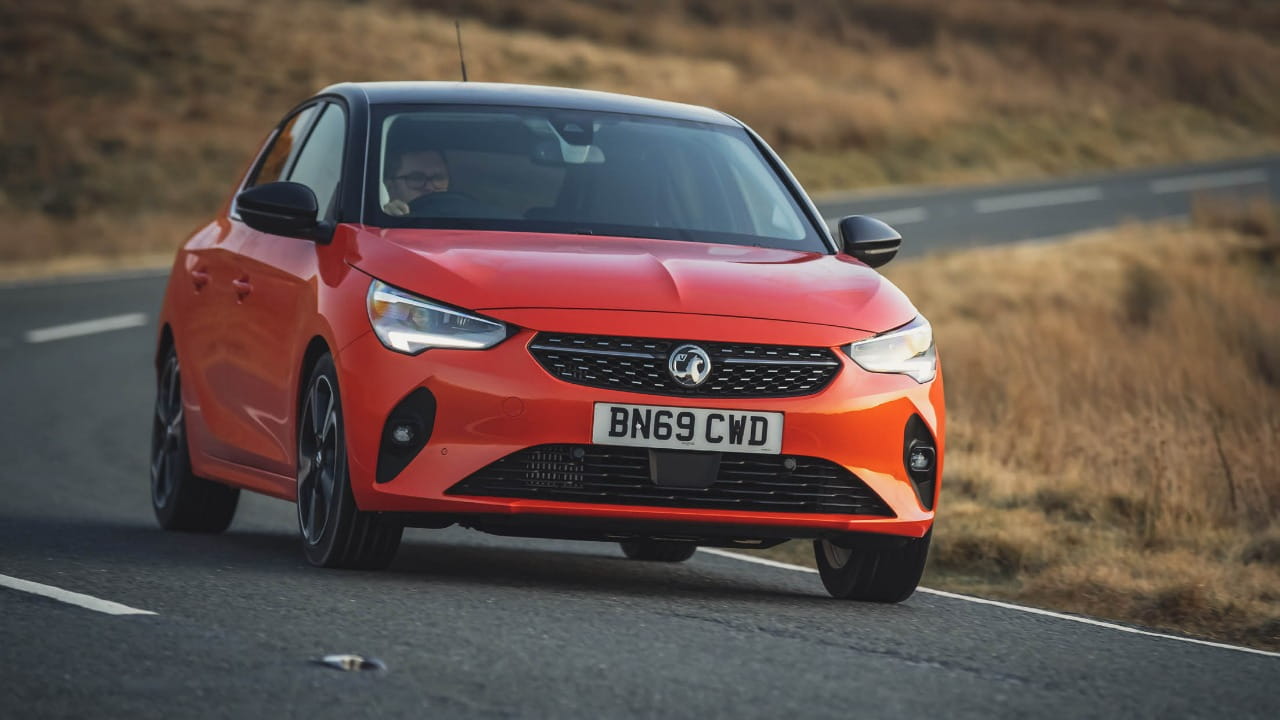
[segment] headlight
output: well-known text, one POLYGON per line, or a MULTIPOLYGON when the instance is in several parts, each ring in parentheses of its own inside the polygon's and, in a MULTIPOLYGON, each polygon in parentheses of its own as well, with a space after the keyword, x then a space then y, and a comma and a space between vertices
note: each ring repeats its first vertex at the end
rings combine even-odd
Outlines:
POLYGON ((933 340, 931 326, 923 316, 918 316, 906 325, 871 338, 853 343, 842 348, 862 368, 870 372, 906 374, 921 384, 932 380, 936 373, 936 351, 933 340))
POLYGON ((390 349, 407 354, 416 354, 430 348, 485 349, 494 346, 508 337, 510 329, 505 324, 433 302, 375 280, 371 283, 367 298, 368 312, 373 329, 382 343, 390 349))

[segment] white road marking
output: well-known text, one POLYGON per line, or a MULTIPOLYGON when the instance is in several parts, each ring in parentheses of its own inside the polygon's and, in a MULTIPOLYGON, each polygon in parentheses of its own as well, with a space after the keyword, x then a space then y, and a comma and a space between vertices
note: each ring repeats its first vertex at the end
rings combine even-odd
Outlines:
MULTIPOLYGON (((1271 657, 1280 658, 1280 652, 1269 651, 1143 630, 1100 620, 971 596, 923 587, 919 587, 918 592, 979 604, 986 605, 1104 628, 1122 632, 1271 657)), ((781 569, 817 574, 817 569, 742 554, 717 548, 698 548, 701 552, 781 569)))
POLYGON ((1207 189, 1266 183, 1268 179, 1266 171, 1262 169, 1250 169, 1237 171, 1199 174, 1160 179, 1150 182, 1150 191, 1154 194, 1165 194, 1207 189))
POLYGON ((902 225, 923 222, 928 219, 928 212, 926 208, 922 207, 909 207, 868 213, 870 216, 892 225, 902 225))
POLYGON ((978 199, 974 203, 975 211, 980 214, 1002 212, 1042 207, 1088 202, 1100 200, 1103 195, 1101 188, 1096 186, 1087 186, 1063 189, 1005 195, 978 199))
POLYGON ((145 325, 148 317, 142 313, 126 314, 39 329, 27 331, 24 336, 27 343, 40 343, 123 329, 131 328, 145 325))
POLYGON ((52 586, 0 574, 0 587, 5 587, 46 597, 77 606, 111 615, 156 615, 154 612, 134 608, 118 603, 101 599, 88 595, 65 590, 52 586))
POLYGON ((698 551, 710 554, 781 569, 817 574, 816 569, 755 556, 751 556, 718 548, 699 547, 698 551))
MULTIPOLYGON (((883 211, 864 213, 866 215, 873 217, 891 225, 903 225, 927 221, 929 216, 927 209, 923 207, 911 207, 883 211)), ((838 222, 844 216, 838 217, 823 218, 831 232, 839 236, 838 222)))

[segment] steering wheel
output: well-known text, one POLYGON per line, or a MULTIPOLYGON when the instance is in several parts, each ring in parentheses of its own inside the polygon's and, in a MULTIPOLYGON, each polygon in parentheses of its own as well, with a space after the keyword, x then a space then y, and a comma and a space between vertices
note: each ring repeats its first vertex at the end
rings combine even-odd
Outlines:
POLYGON ((422 216, 464 216, 475 213, 481 205, 476 199, 465 193, 455 191, 432 192, 418 197, 409 203, 410 214, 422 216))

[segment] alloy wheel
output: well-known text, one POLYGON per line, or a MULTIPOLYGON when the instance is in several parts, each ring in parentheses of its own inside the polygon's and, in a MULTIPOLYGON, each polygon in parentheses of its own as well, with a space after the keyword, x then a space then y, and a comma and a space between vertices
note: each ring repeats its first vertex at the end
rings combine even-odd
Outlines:
POLYGON ((177 457, 184 449, 183 416, 178 358, 176 354, 169 357, 160 375, 153 424, 151 474, 153 501, 156 507, 166 507, 171 499, 178 481, 175 473, 179 472, 177 457))
POLYGON ((298 491, 297 504, 300 526, 306 542, 316 545, 324 536, 335 501, 340 458, 338 443, 341 435, 339 425, 340 419, 333 385, 326 376, 317 376, 309 389, 303 411, 299 433, 298 491))
POLYGON ((843 548, 825 539, 821 541, 823 553, 828 564, 834 569, 841 569, 848 562, 853 552, 851 548, 843 548))

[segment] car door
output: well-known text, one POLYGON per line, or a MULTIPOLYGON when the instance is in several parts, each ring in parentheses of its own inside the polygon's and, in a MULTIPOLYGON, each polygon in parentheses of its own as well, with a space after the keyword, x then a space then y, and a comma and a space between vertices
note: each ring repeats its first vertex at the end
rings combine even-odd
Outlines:
POLYGON ((224 408, 225 397, 218 391, 225 360, 225 345, 222 341, 226 328, 226 310, 231 301, 229 280, 236 267, 234 255, 241 238, 233 232, 232 223, 226 218, 220 218, 198 233, 185 244, 180 261, 171 276, 168 293, 175 307, 174 316, 182 318, 175 332, 175 341, 181 366, 184 396, 189 400, 185 423, 194 447, 215 455, 223 451, 224 440, 212 428, 218 424, 218 417, 226 414, 224 408))
MULTIPOLYGON (((238 271, 233 283, 237 300, 231 314, 234 326, 228 337, 238 359, 234 381, 239 395, 240 463, 282 475, 294 475, 294 416, 298 393, 298 371, 313 325, 305 321, 317 312, 316 288, 319 284, 319 255, 330 248, 309 240, 251 231, 237 253, 238 271)), ((347 119, 342 105, 330 101, 319 107, 314 125, 283 179, 309 186, 317 197, 318 219, 333 220, 343 166, 347 119)))
MULTIPOLYGON (((241 299, 237 290, 237 281, 244 275, 239 256, 245 244, 258 233, 239 220, 234 204, 220 225, 218 241, 186 262, 192 267, 192 284, 203 283, 201 303, 190 324, 196 331, 188 346, 193 350, 182 357, 184 375, 194 370, 199 378, 199 418, 189 431, 200 436, 199 447, 218 459, 242 462, 245 456, 244 448, 253 435, 244 431, 243 419, 246 396, 253 396, 252 387, 246 392, 240 378, 244 350, 237 325, 236 308, 241 299)), ((240 189, 283 179, 295 161, 305 137, 317 115, 318 107, 312 104, 291 113, 278 125, 240 189)))

